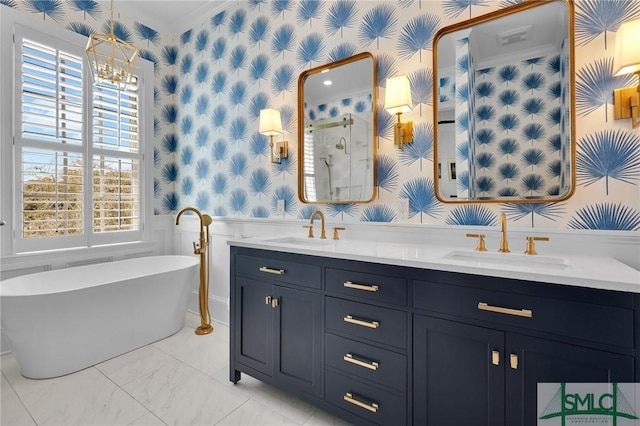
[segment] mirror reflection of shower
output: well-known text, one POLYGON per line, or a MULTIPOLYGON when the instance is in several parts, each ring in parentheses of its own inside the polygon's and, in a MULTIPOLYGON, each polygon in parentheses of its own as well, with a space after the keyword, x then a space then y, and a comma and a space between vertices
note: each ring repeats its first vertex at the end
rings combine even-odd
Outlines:
POLYGON ((346 155, 350 155, 350 153, 348 149, 347 148, 347 142, 345 138, 344 137, 340 137, 338 144, 335 145, 335 148, 339 150, 344 150, 344 152, 346 155))
POLYGON ((332 157, 333 157, 330 153, 327 160, 327 157, 320 157, 320 160, 322 160, 326 166, 327 170, 328 181, 329 195, 329 200, 332 201, 333 199, 333 194, 332 173, 332 157))
POLYGON ((362 200, 372 189, 373 181, 370 177, 373 158, 369 144, 368 123, 357 114, 346 114, 341 116, 314 121, 312 128, 305 130, 305 156, 304 187, 306 198, 331 202, 345 202, 351 200, 362 200))

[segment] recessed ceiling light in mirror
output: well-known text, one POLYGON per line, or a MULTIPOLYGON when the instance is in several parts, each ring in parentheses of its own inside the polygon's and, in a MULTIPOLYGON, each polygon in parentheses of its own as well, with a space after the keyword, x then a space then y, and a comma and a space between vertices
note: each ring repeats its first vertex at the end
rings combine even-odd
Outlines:
POLYGON ((330 80, 326 80, 322 83, 326 86, 328 86, 332 85, 332 81, 330 80))

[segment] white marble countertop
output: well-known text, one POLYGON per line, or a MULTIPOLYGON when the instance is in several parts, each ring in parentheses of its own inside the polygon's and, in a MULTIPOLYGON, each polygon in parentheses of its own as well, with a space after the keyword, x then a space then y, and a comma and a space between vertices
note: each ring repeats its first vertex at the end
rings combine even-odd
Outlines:
POLYGON ((234 246, 368 262, 435 270, 480 275, 611 290, 640 293, 640 272, 612 258, 581 256, 532 256, 516 253, 478 252, 464 248, 448 246, 389 243, 361 240, 335 240, 308 239, 297 236, 280 235, 269 237, 238 239, 229 240, 228 244, 234 246))

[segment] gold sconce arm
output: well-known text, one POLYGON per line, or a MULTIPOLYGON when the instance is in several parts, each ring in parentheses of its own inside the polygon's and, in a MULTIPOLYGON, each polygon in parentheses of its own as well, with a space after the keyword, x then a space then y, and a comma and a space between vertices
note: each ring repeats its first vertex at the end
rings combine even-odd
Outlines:
POLYGON ((614 90, 614 120, 631 118, 632 122, 632 128, 639 128, 640 126, 639 112, 640 106, 640 90, 635 87, 628 87, 614 90))

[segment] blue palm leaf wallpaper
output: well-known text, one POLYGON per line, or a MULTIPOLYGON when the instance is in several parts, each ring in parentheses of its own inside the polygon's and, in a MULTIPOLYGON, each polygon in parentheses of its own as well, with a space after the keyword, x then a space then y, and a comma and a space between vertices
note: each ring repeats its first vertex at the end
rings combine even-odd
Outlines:
POLYGON ((380 38, 389 39, 396 29, 398 21, 394 8, 388 4, 381 4, 375 6, 364 14, 358 32, 358 38, 361 45, 368 47, 371 43, 376 42, 376 48, 380 49, 380 38))
POLYGON ((71 0, 71 9, 83 12, 83 17, 85 21, 87 15, 88 15, 95 19, 99 18, 102 12, 100 6, 98 2, 93 0, 71 0))
POLYGON ((365 208, 360 218, 361 221, 366 222, 393 222, 397 220, 397 216, 395 212, 389 206, 383 205, 372 205, 365 208))
POLYGON ((323 11, 324 2, 317 0, 300 0, 296 15, 296 20, 298 25, 301 26, 305 25, 308 21, 310 30, 312 27, 312 19, 319 19, 323 11))
POLYGON ((564 203, 508 203, 501 206, 509 219, 518 220, 531 216, 531 228, 535 228, 535 218, 539 216, 550 221, 557 221, 565 212, 564 203))
POLYGON ((473 17, 472 16, 472 6, 486 6, 487 0, 443 0, 443 8, 447 16, 455 18, 462 14, 468 7, 469 10, 469 18, 473 17))
POLYGON ((87 37, 88 37, 96 31, 90 26, 82 22, 70 22, 67 26, 68 29, 79 34, 81 34, 87 37))
POLYGON ((56 22, 61 22, 64 17, 63 5, 61 0, 26 0, 25 5, 26 9, 31 12, 42 14, 43 21, 44 19, 45 21, 47 16, 56 22))
POLYGON ((138 37, 142 40, 147 42, 147 47, 149 47, 150 43, 156 44, 160 41, 160 37, 159 33, 155 30, 139 22, 134 22, 134 30, 138 37))
MULTIPOLYGON (((151 23, 120 15, 115 23, 117 35, 144 50, 144 55, 154 63, 154 163, 154 212, 169 215, 188 205, 196 205, 216 214, 262 218, 275 217, 275 200, 288 198, 286 219, 297 219, 304 212, 297 203, 296 79, 303 69, 369 50, 377 60, 376 148, 377 198, 369 205, 317 205, 340 221, 398 221, 396 206, 401 193, 405 196, 418 179, 432 179, 433 167, 423 162, 432 158, 431 90, 421 83, 411 88, 417 107, 405 117, 414 122, 414 142, 400 151, 392 146, 393 116, 384 111, 382 103, 387 77, 402 74, 422 77, 431 72, 433 31, 470 16, 478 16, 520 1, 516 0, 485 1, 469 0, 362 2, 346 0, 307 2, 253 0, 228 4, 223 11, 213 10, 181 34, 163 34, 151 23), (291 157, 278 166, 268 162, 268 139, 257 132, 259 110, 269 106, 281 111, 286 122, 291 157), (251 190, 253 172, 266 176, 271 185, 256 195, 251 190), (242 153, 246 170, 242 176, 231 170, 231 158, 242 153)), ((576 196, 563 203, 484 205, 485 211, 472 211, 476 207, 430 209, 432 216, 423 212, 420 204, 429 198, 429 191, 412 189, 414 197, 411 223, 460 224, 488 223, 503 208, 515 225, 578 229, 639 230, 637 222, 639 198, 638 133, 628 127, 628 120, 611 120, 611 92, 616 88, 638 84, 634 76, 611 77, 613 37, 622 22, 640 17, 640 3, 629 0, 581 0, 576 3, 576 89, 577 183, 576 196)), ((533 197, 559 190, 558 157, 567 151, 562 146, 561 64, 556 53, 544 58, 539 54, 476 71, 475 82, 465 90, 485 89, 473 112, 457 124, 461 128, 489 129, 496 135, 492 143, 478 144, 476 156, 485 152, 500 160, 501 167, 486 168, 473 182, 494 182, 493 195, 530 191, 533 197), (535 149, 543 152, 545 161, 534 162, 523 153, 535 149), (513 90, 526 85, 528 92, 523 97, 513 90)), ((51 20, 86 35, 93 29, 108 30, 110 24, 100 1, 67 1, 3 0, 0 7, 12 7, 37 19, 51 20)), ((469 174, 458 173, 458 182, 468 186, 469 174)))
POLYGON ((218 62, 224 59, 227 49, 227 42, 224 37, 220 37, 213 41, 211 49, 211 56, 214 61, 218 62))
POLYGON ((432 179, 423 177, 418 177, 406 182, 399 194, 400 198, 408 199, 409 203, 409 216, 412 217, 420 213, 420 223, 422 223, 424 214, 435 218, 442 210, 442 204, 436 199, 434 189, 434 184, 432 179))
POLYGON ((613 93, 614 89, 632 85, 634 80, 633 75, 629 74, 617 77, 613 75, 613 57, 607 57, 588 64, 578 70, 576 74, 576 86, 575 93, 577 113, 581 115, 588 115, 605 105, 605 121, 608 121, 608 104, 613 104, 613 93))
POLYGON ((260 48, 260 44, 267 41, 270 28, 268 19, 264 16, 261 16, 251 23, 249 30, 249 41, 251 45, 258 45, 258 48, 260 48))
POLYGON ((606 130, 588 135, 578 141, 580 149, 576 154, 577 166, 576 179, 580 185, 588 186, 604 179, 605 194, 609 195, 609 178, 628 184, 637 186, 637 182, 640 178, 640 136, 621 130, 606 130))
POLYGON ((262 81, 268 79, 270 68, 270 62, 269 57, 265 54, 259 54, 251 60, 249 67, 249 79, 252 83, 257 82, 259 87, 262 81))
POLYGON ((177 64, 179 53, 177 46, 164 46, 162 50, 161 56, 164 63, 168 66, 173 66, 177 64))
POLYGON ((396 188, 399 178, 399 174, 397 164, 391 156, 380 155, 376 158, 377 172, 377 180, 376 185, 380 188, 391 192, 396 188))
POLYGON ((230 16, 229 21, 229 33, 232 37, 235 36, 239 36, 239 34, 244 32, 246 23, 246 11, 243 9, 238 9, 230 16))
POLYGON ((433 38, 440 25, 440 18, 434 14, 424 14, 414 18, 404 26, 399 36, 397 45, 399 54, 402 59, 406 59, 411 58, 414 54, 419 53, 420 62, 422 62, 422 50, 431 50, 431 46, 433 38))
POLYGON ((323 58, 324 52, 326 49, 323 36, 319 33, 311 33, 304 37, 300 42, 297 52, 297 62, 300 68, 307 66, 311 69, 314 65, 314 62, 319 63, 323 58))
POLYGON ((613 2, 609 0, 586 0, 577 2, 575 22, 575 34, 576 42, 580 45, 587 45, 599 36, 603 36, 605 49, 607 49, 607 42, 608 32, 612 31, 616 31, 622 22, 640 17, 640 5, 637 1, 631 0, 617 0, 613 2))
POLYGON ((339 44, 332 49, 329 53, 327 57, 327 62, 333 62, 355 55, 357 52, 357 47, 353 44, 349 42, 345 42, 339 44))
POLYGON ((462 225, 466 226, 470 225, 477 226, 496 226, 498 222, 496 214, 484 206, 476 204, 470 204, 457 207, 451 211, 445 221, 446 224, 451 225, 462 225))
POLYGON ((601 203, 583 208, 577 211, 568 224, 569 228, 576 229, 608 230, 636 231, 640 230, 640 211, 621 204, 601 203))
POLYGON ((429 123, 420 123, 414 126, 413 142, 405 145, 403 149, 399 154, 400 162, 404 165, 410 165, 417 161, 420 161, 420 170, 423 170, 422 160, 432 160, 434 136, 433 126, 429 123))
POLYGON ((284 58, 285 52, 292 52, 296 40, 295 35, 295 29, 292 25, 286 24, 279 27, 274 33, 272 40, 271 47, 271 51, 274 56, 282 54, 283 60, 284 58))
POLYGON ((357 6, 355 2, 350 0, 338 0, 338 1, 330 5, 327 14, 325 24, 325 30, 329 35, 333 35, 340 31, 340 37, 343 38, 343 31, 345 28, 349 29, 354 27, 357 22, 357 6))

